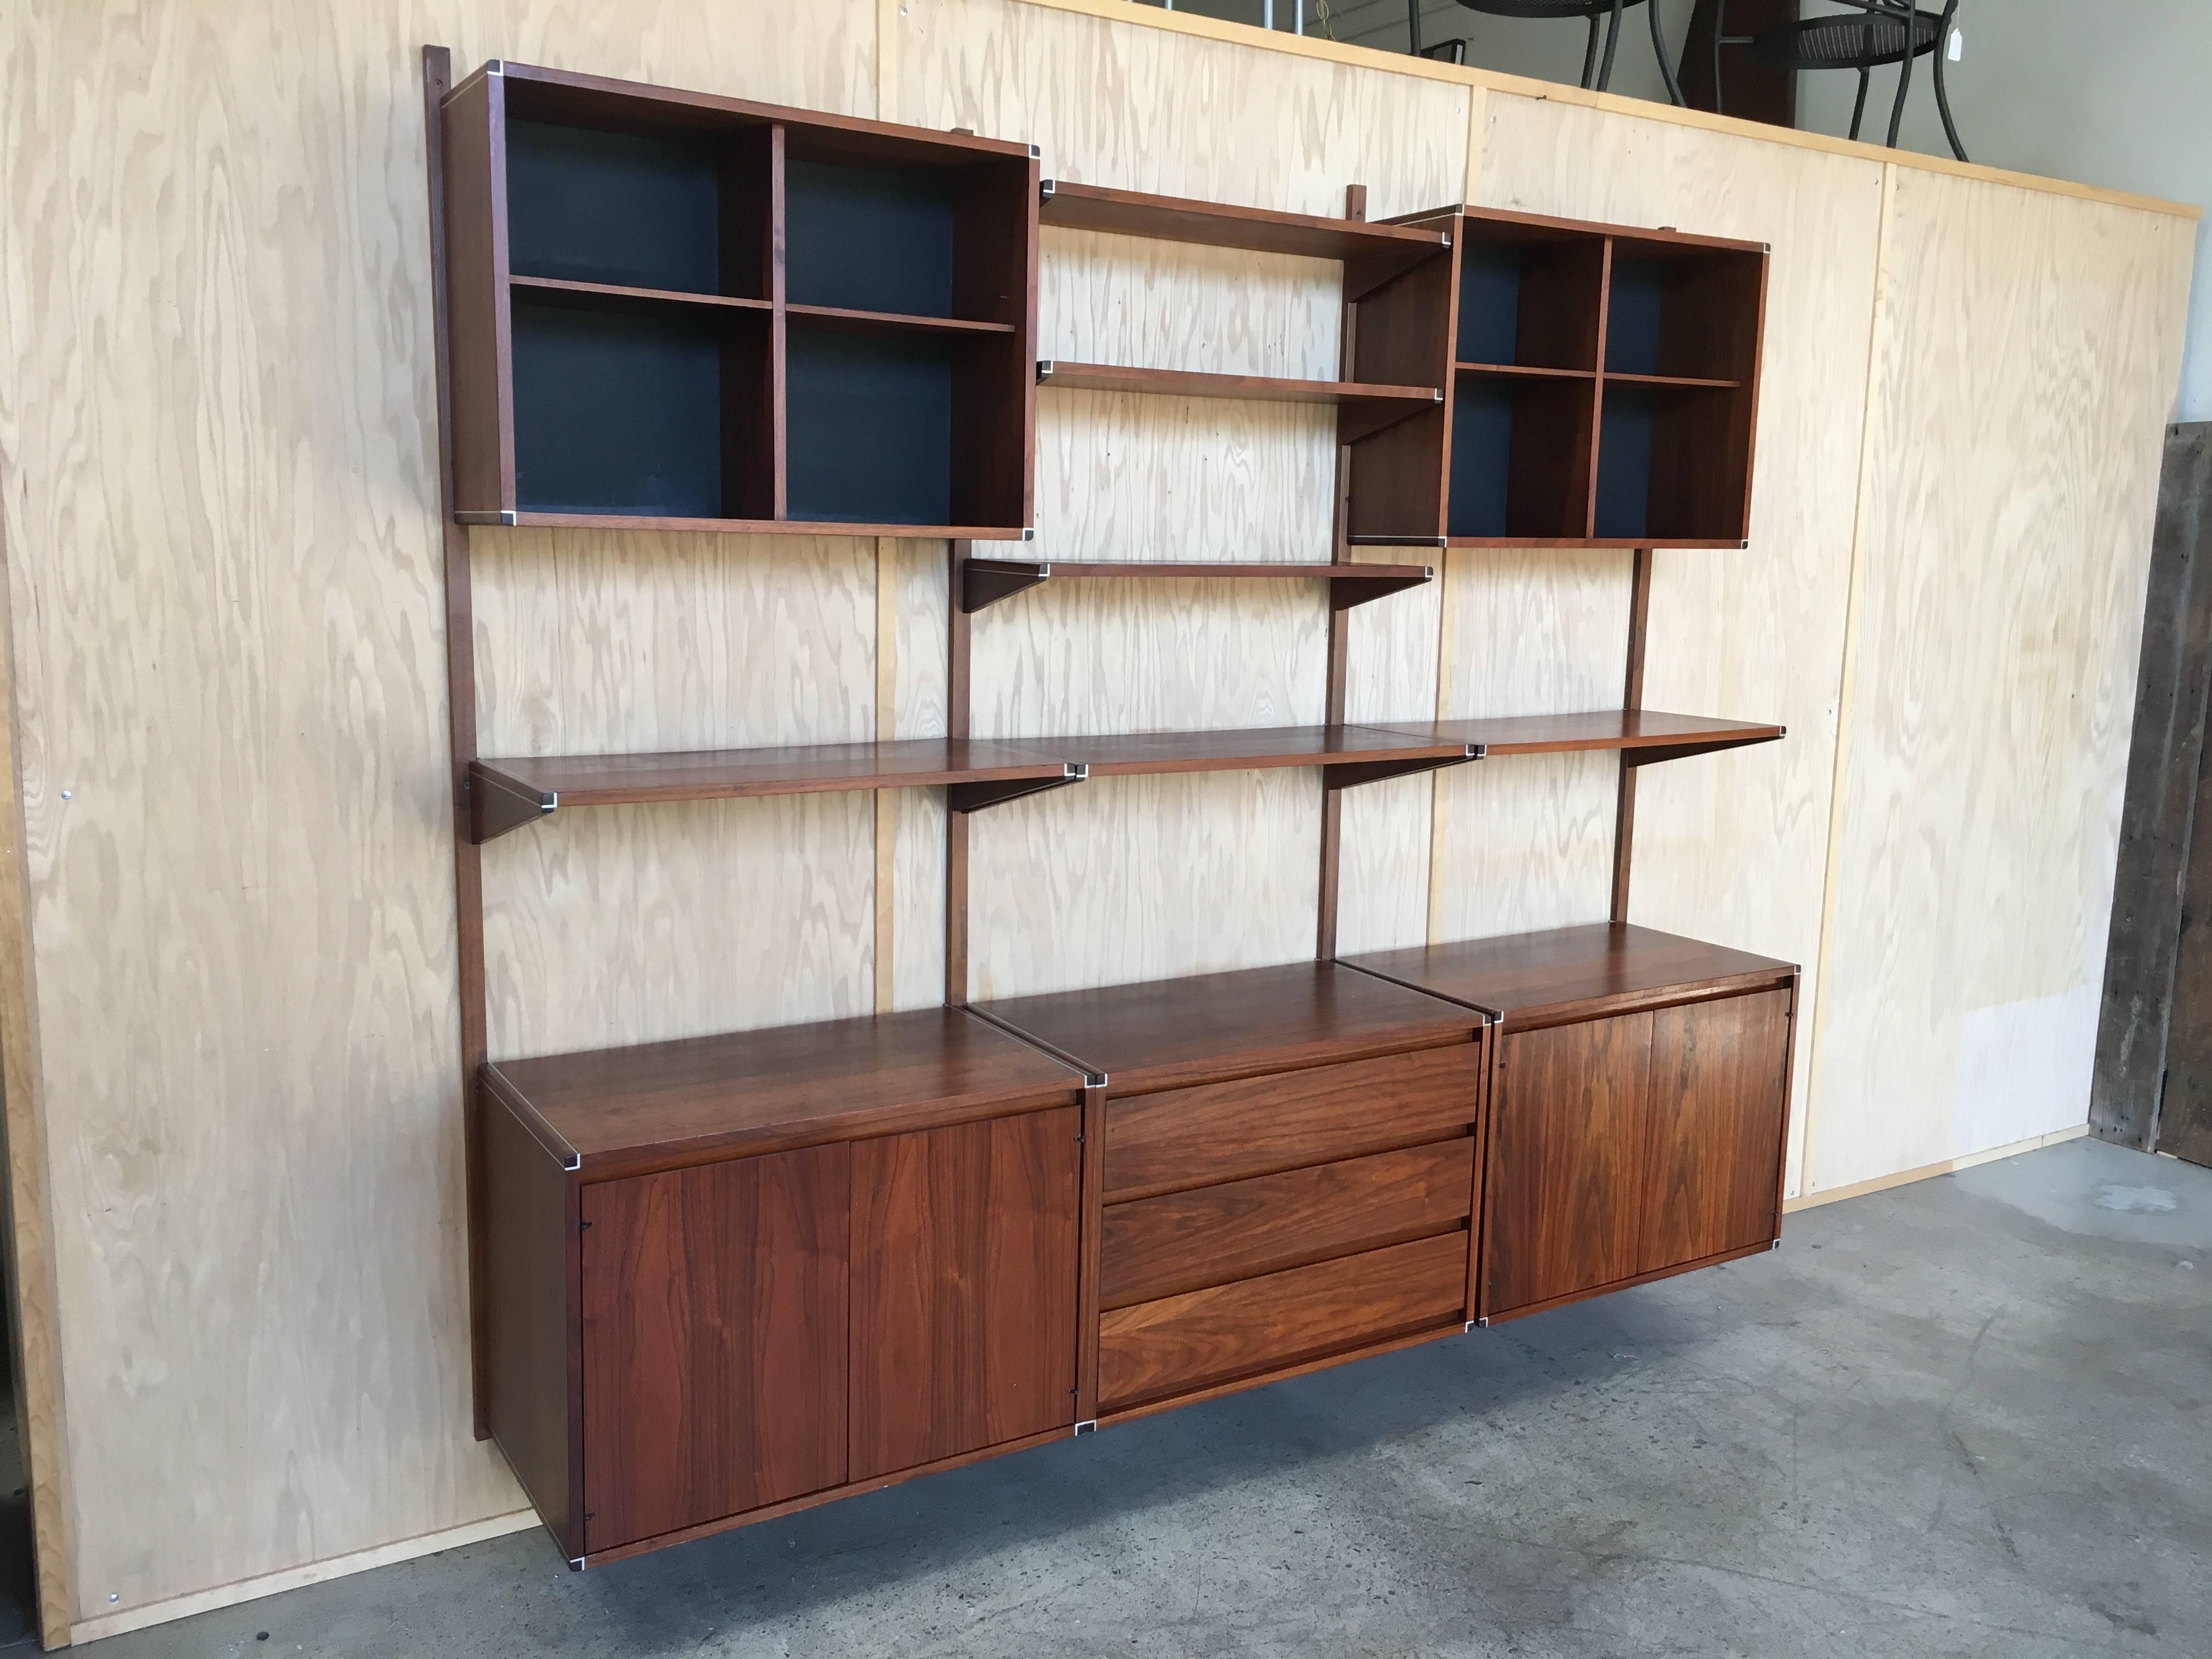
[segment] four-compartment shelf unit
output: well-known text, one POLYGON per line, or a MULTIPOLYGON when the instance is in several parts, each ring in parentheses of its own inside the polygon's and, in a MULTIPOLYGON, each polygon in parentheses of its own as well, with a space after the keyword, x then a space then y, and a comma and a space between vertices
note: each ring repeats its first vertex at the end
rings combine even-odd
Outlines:
POLYGON ((1433 419, 1382 431, 1355 449, 1349 463, 1348 532, 1352 545, 1740 548, 1747 544, 1751 468, 1768 251, 1764 245, 1553 219, 1468 206, 1409 216, 1406 224, 1445 230, 1450 246, 1429 268, 1362 307, 1354 372, 1370 373, 1370 333, 1401 376, 1435 374, 1447 383, 1444 407, 1433 419))
POLYGON ((1029 148, 494 63, 457 86, 439 48, 424 57, 438 319, 476 1413, 576 1567, 1764 1249, 1777 1237, 1796 977, 1789 965, 1626 925, 1636 779, 1644 767, 1773 742, 1783 727, 1641 708, 1652 543, 1740 540, 1754 388, 1764 250, 1467 210, 1410 225, 1318 217, 1040 180, 1029 148), (574 808, 913 787, 945 792, 945 1006, 547 1057, 489 1053, 481 845, 574 808), (469 526, 514 523, 938 536, 949 538, 947 736, 681 753, 495 757, 477 754, 469 526), (1334 404, 1346 520, 1324 559, 1279 562, 994 560, 975 544, 1026 529, 1034 441, 1036 228, 1037 225, 1341 261, 1346 380, 1321 382, 1058 362, 1042 383, 1334 404), (1160 982, 973 1001, 968 968, 970 816, 1097 778, 1283 768, 1317 774, 1321 867, 1313 961, 1160 982), (1326 719, 1295 727, 978 739, 969 731, 973 617, 1049 580, 1310 580, 1328 603, 1326 719), (1468 501, 1560 544, 1608 544, 1638 515, 1623 707, 1483 720, 1347 721, 1348 610, 1433 580, 1431 566, 1354 562, 1356 540, 1441 545, 1461 470, 1487 474, 1468 501), (1593 750, 1620 765, 1613 921, 1594 927, 1339 959, 1335 927, 1343 790, 1450 767, 1593 750), (1493 391, 1507 413, 1486 458, 1457 442, 1493 391))
POLYGON ((1037 165, 1031 147, 769 106, 495 61, 452 90, 442 109, 455 507, 463 522, 1025 538, 1030 530, 1037 165))

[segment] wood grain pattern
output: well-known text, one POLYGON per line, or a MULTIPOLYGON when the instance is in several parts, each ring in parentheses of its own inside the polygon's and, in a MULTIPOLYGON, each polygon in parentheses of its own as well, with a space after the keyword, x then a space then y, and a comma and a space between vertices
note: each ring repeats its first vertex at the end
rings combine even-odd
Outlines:
POLYGON ((583 1291, 586 1548, 599 1552, 842 1483, 848 1465, 846 1391, 850 1149, 841 1144, 593 1185, 584 1189, 583 1291))
MULTIPOLYGON (((0 22, 0 119, 8 161, 0 219, 0 414, 17 645, 60 1305, 101 1311, 63 1323, 77 1609, 106 1616, 510 1513, 521 1496, 495 1449, 471 1438, 467 1380, 459 1043, 420 35, 356 7, 213 8, 191 1, 129 24, 81 9, 10 8, 0 22)), ((541 0, 463 1, 438 26, 463 64, 542 43, 563 60, 840 111, 870 107, 874 49, 842 3, 812 7, 777 31, 734 31, 709 7, 589 18, 541 0)))
POLYGON ((1420 1145, 1470 1130, 1477 1122, 1480 1054, 1471 1045, 1453 1042, 1446 1047, 1114 1099, 1107 1106, 1104 1196, 1109 1205, 1189 1188, 1420 1145))
POLYGON ((1108 1310, 1431 1236, 1452 1229, 1471 1213, 1475 1141, 1466 1135, 1456 1139, 1118 1204, 1106 1211, 1102 1247, 1101 1305, 1108 1310))
POLYGON ((1786 1125, 1790 992, 1785 989, 1658 1011, 1653 1016, 1649 1077, 1650 1094, 1636 1273, 1644 1273, 1767 1242, 1780 1235, 1779 1177, 1786 1125))
MULTIPOLYGON (((1748 551, 1734 554, 1661 553, 1652 557, 1644 701, 1648 706, 1769 719, 1790 728, 1784 743, 1648 771, 1638 779, 1631 921, 1810 964, 1823 949, 1820 884, 1806 878, 1826 864, 1850 560, 1880 228, 1881 163, 1668 124, 1659 111, 1628 118, 1498 94, 1476 199, 1489 204, 1644 225, 1671 225, 1772 244, 1748 551)), ((1811 1044, 1798 1048, 1796 1098, 1806 1101, 1811 1044)), ((1793 1128, 1793 1193, 1807 1109, 1793 1128)), ((1814 987, 1804 988, 1809 1032, 1814 987)))
POLYGON ((1071 1105, 1055 1110, 863 1141, 853 1146, 850 1479, 860 1480, 1024 1437, 1074 1422, 1081 1108, 1071 1105))
POLYGON ((1330 1351, 1352 1348, 1432 1325, 1458 1325, 1468 1266, 1468 1235, 1462 1231, 1110 1311, 1101 1316, 1100 1405, 1105 1412, 1196 1389, 1234 1376, 1287 1366, 1330 1351))
POLYGON ((1646 1109, 1653 1014, 1639 1013, 1507 1036, 1503 1041, 1500 1082, 1493 1101, 1485 1207, 1486 1228, 1481 1311, 1485 1316, 1628 1277, 1637 1270, 1644 1171, 1646 1109))
POLYGON ((1900 173, 1895 189, 1875 351, 1849 743, 1835 804, 1834 932, 1824 943, 1805 1191, 1816 1191, 2068 1127, 2087 1118, 2160 460, 2183 325, 2190 238, 2175 221, 1951 179, 1900 173), (1899 951, 1897 930, 1926 918, 1972 915, 1987 927, 1941 932, 1936 949, 1899 951), (1923 1109, 1902 1113, 1877 1104, 1934 1087, 1923 1109), (2003 353, 1983 349, 1988 337, 2017 342, 2003 353))

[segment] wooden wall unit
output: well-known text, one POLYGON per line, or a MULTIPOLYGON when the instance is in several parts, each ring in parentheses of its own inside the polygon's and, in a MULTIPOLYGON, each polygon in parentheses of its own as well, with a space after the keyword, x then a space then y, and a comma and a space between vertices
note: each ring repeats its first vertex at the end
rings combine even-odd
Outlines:
MULTIPOLYGON (((288 8, 283 27, 191 0, 118 35, 94 11, 19 7, 0 20, 0 542, 5 543, 19 738, 21 1018, 3 1020, 41 1624, 49 1642, 90 1638, 492 1534, 532 1520, 507 1461, 474 1442, 465 1358, 456 856, 440 657, 450 631, 480 657, 484 755, 585 754, 942 737, 944 543, 896 543, 888 707, 876 695, 872 537, 477 530, 475 618, 443 615, 420 68, 408 45, 368 12, 326 4, 288 8)), ((2107 574, 2140 551, 2154 451, 2136 446, 2170 398, 2188 262, 2185 213, 2137 200, 1097 0, 861 0, 782 9, 771 29, 732 28, 726 8, 586 15, 526 0, 440 3, 425 30, 468 65, 508 52, 566 68, 931 129, 967 128, 1045 149, 1057 177, 1327 216, 1363 182, 1375 217, 1476 205, 1774 244, 1750 551, 1661 557, 1651 572, 1646 700, 1660 707, 1757 710, 1790 726, 1787 742, 1648 773, 1638 804, 1635 919, 1805 962, 1808 1022, 1826 1027, 1808 1097, 1823 1188, 1845 1172, 1903 1167, 1913 1135, 1893 1118, 1956 1123, 1946 1147, 1979 1146, 2006 1127, 1954 1111, 1972 1068, 1916 1061, 1900 1091, 1866 1068, 1887 992, 1857 994, 1881 953, 1843 950, 1826 973, 1819 868, 1863 912, 1846 921, 1927 945, 1938 914, 1866 865, 1905 706, 1870 705, 1882 588, 1992 556, 1969 524, 1922 538, 1905 477, 1923 438, 1944 456, 1944 489, 2067 506, 2007 532, 2032 550, 2050 614, 2078 617, 2075 669, 2020 680, 2035 630, 1987 626, 2006 614, 1954 594, 1917 615, 1981 684, 2057 693, 2070 675, 2125 706, 2134 623, 2107 574), (2083 346, 1973 398, 2052 420, 2005 428, 2014 471, 1954 407, 1958 363, 2011 360, 2024 313, 1956 295, 2034 291, 2038 321, 2083 346), (2003 212, 1939 237, 1945 213, 1892 223, 1891 194, 1970 185, 2003 212), (1884 391, 1868 501, 1857 514, 1868 364, 1884 391), (1853 552, 1870 622, 1856 673, 1843 673, 1853 552)), ((867 793, 569 811, 479 856, 492 932, 489 1031, 501 1056, 860 1013, 887 947, 899 1006, 943 993, 941 792, 900 791, 872 858, 867 793), (733 916, 803 954, 792 988, 745 978, 751 943, 732 948, 733 916), (608 924, 627 905, 651 918, 652 946, 608 924)), ((976 821, 977 860, 999 872, 971 916, 978 993, 1267 966, 1311 948, 1322 783, 1311 769, 1106 779, 976 821), (1100 855, 1126 832, 1181 862, 1122 885, 1100 855), (1242 836, 1234 882, 1190 854, 1242 836), (1058 918, 1135 915, 1138 938, 1058 918)), ((980 613, 975 654, 979 734, 1283 725, 1324 719, 1329 627, 1315 584, 1068 582, 980 613)), ((1037 543, 1044 557, 1322 561, 1340 556, 1328 530, 1335 416, 1322 407, 1061 391, 1041 400, 1037 543)), ((1344 795, 1341 949, 1501 932, 1605 913, 1616 757, 1570 753, 1468 765, 1344 795)), ((1174 340, 1130 337, 1131 356, 1075 342, 1168 318, 1223 353, 1217 372, 1326 379, 1339 359, 1334 264, 1071 231, 1042 232, 1041 356, 1186 363, 1174 340), (1249 270, 1281 294, 1248 328, 1228 276, 1249 270)), ((1471 583, 1517 568, 1538 603, 1554 574, 1538 554, 1358 549, 1356 556, 1436 564, 1439 580, 1351 614, 1346 719, 1356 723, 1527 712, 1462 696, 1506 632, 1471 583)), ((1938 877, 1982 866, 1995 827, 1939 780, 2027 751, 1978 712, 1959 732, 1911 832, 1938 877)), ((1618 699, 1624 622, 1554 657, 1592 693, 1537 713, 1609 707, 1618 699)), ((2087 800, 2113 782, 2092 733, 2039 750, 2087 800)), ((1589 614, 1625 617, 1632 586, 1626 554, 1610 562, 1589 614)), ((2008 840, 2047 848, 2065 814, 2010 822, 2008 840)), ((2027 969, 2065 939, 2030 933, 2006 948, 2027 969)))

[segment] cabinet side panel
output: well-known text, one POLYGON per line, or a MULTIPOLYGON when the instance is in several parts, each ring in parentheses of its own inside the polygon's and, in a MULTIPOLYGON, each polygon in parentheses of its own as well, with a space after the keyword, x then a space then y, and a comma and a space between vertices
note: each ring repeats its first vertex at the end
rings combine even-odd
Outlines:
POLYGON ((480 1362, 487 1376, 489 1420, 495 1438, 540 1516, 571 1558, 580 1552, 580 1510, 571 1482, 570 1341, 568 1272, 574 1234, 569 1224, 568 1176, 504 1105, 488 1097, 483 1101, 483 1233, 487 1271, 480 1362))
POLYGON ((455 511, 492 511, 515 507, 509 374, 509 307, 505 240, 504 77, 481 74, 444 106, 445 206, 455 511))
POLYGON ((1492 1115, 1484 1312, 1492 1315, 1627 1277, 1635 1271, 1641 1161, 1644 1152, 1652 1015, 1640 1014, 1522 1033, 1507 1038, 1492 1115))
POLYGON ((1081 1113, 1073 1106, 1016 1117, 861 1142, 854 1146, 851 1479, 864 1480, 1073 1424, 1081 1113))
POLYGON ((1781 1156, 1790 1049, 1790 991, 1778 990, 1747 997, 1667 1008, 1653 1015, 1649 1138, 1637 1273, 1649 1273, 1772 1239, 1778 1234, 1777 1169, 1781 1156))
POLYGON ((846 1479, 846 1331, 849 1148, 837 1145, 591 1186, 584 1193, 583 1329, 586 1547, 595 1553, 840 1484, 846 1479))

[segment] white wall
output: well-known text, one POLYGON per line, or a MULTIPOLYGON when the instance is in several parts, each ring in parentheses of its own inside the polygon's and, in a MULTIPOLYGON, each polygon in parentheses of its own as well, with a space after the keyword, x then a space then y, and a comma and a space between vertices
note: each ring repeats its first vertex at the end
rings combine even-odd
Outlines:
MULTIPOLYGON (((2212 77, 2212 4, 2204 0, 2128 0, 2126 4, 2086 6, 2079 0, 1962 0, 1959 18, 1963 58, 1946 70, 1954 117, 1971 159, 1988 165, 2193 203, 2212 203, 2212 118, 2208 118, 2208 77, 2212 77)), ((1585 34, 1581 26, 1486 17, 1449 0, 1423 0, 1424 41, 1466 37, 1470 64, 1568 83, 1579 80, 1585 34)), ((2212 219, 2200 227, 2190 333, 2176 419, 2212 421, 2212 219)), ((1305 0, 1307 32, 1394 52, 1406 49, 1405 0, 1305 0)), ((1644 13, 1639 7, 1626 21, 1610 89, 1627 96, 1664 98, 1644 13)), ((1800 85, 1800 126, 1841 135, 1848 130, 1856 78, 1845 71, 1808 75, 1800 85)), ((1948 154, 1923 58, 1917 64, 1899 143, 1930 154, 1948 154)), ((1262 0, 1175 0, 1176 9, 1256 23, 1262 0)), ((1885 134, 1896 71, 1875 75, 1864 134, 1878 141, 1885 134)), ((1662 0, 1666 36, 1679 56, 1694 0, 1662 0)), ((1291 0, 1275 0, 1279 27, 1289 27, 1291 0)), ((1824 0, 1807 0, 1805 12, 1841 9, 1824 0)))

